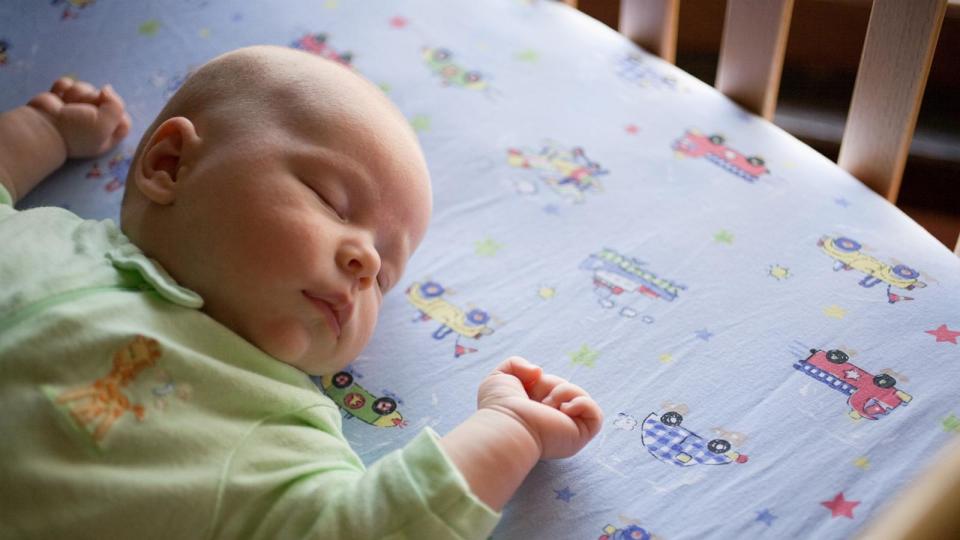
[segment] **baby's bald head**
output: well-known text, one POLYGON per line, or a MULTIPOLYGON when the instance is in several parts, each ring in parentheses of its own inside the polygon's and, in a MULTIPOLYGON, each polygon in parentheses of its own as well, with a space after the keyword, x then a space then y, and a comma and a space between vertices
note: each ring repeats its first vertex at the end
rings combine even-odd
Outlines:
MULTIPOLYGON (((264 45, 237 49, 214 58, 192 73, 166 104, 142 137, 132 161, 131 174, 152 134, 168 119, 180 116, 189 119, 200 134, 214 138, 253 136, 269 136, 269 128, 295 130, 311 129, 310 137, 334 136, 337 124, 357 116, 377 116, 377 122, 388 124, 396 133, 370 134, 394 138, 393 142, 403 144, 422 157, 415 135, 406 120, 381 90, 346 66, 302 51, 283 47, 264 45)), ((128 178, 123 204, 136 203, 137 194, 128 178)))

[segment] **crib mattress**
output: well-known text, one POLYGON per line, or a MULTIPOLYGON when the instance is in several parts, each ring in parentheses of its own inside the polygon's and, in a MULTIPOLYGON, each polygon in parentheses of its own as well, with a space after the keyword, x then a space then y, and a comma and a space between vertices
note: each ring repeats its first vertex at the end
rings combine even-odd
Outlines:
POLYGON ((554 538, 849 537, 880 511, 960 429, 960 261, 917 224, 821 155, 677 68, 646 53, 599 23, 559 3, 533 0, 431 1, 289 0, 285 2, 205 0, 134 3, 111 0, 13 1, 0 5, 0 107, 13 108, 64 74, 113 85, 126 100, 135 125, 129 138, 102 158, 72 161, 20 203, 22 207, 57 204, 88 218, 118 218, 125 175, 140 134, 192 69, 218 53, 258 42, 295 47, 348 64, 377 84, 399 106, 420 137, 434 181, 434 220, 401 285, 388 295, 373 343, 344 374, 317 382, 343 407, 347 437, 367 463, 406 443, 425 425, 445 433, 471 413, 479 380, 507 355, 520 354, 589 390, 607 413, 601 434, 573 459, 539 463, 505 511, 493 538, 554 538))

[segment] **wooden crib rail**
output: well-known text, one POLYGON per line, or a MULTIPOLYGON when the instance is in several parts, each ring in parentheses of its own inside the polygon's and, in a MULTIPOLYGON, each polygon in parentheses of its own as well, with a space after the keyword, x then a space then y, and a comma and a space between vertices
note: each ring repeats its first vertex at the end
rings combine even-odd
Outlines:
MULTIPOLYGON (((715 86, 723 93, 749 110, 771 120, 775 109, 793 4, 793 0, 727 0, 727 5, 715 86)), ((679 0, 621 0, 619 27, 620 32, 641 46, 668 61, 675 62, 675 57, 679 11, 679 0)), ((576 0, 566 0, 567 4, 576 6, 576 0)))
MULTIPOLYGON (((948 0, 874 0, 838 160, 839 165, 892 202, 896 202, 922 98, 948 0)), ((751 111, 769 120, 774 113, 794 0, 727 0, 722 40, 715 87, 751 111)), ((671 62, 675 60, 680 0, 620 0, 619 30, 639 45, 671 62)), ((563 0, 575 8, 578 0, 563 0)), ((960 255, 959 238, 954 252, 960 255)))
POLYGON ((875 0, 871 12, 859 68, 838 158, 839 165, 892 202, 896 201, 934 51, 947 6, 947 0, 875 0))
POLYGON ((768 120, 772 119, 775 111, 791 16, 793 9, 793 0, 727 0, 726 12, 715 84, 716 88, 735 101, 768 120))
POLYGON ((675 63, 677 42, 679 11, 679 0, 622 0, 620 6, 619 31, 637 44, 671 63, 675 63))

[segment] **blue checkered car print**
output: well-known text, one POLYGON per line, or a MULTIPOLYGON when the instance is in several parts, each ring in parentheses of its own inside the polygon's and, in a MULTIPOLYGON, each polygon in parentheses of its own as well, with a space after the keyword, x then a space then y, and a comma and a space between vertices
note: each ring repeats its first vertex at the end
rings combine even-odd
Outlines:
POLYGON ((727 455, 714 453, 707 449, 706 444, 700 436, 679 426, 670 426, 661 422, 655 413, 652 413, 645 418, 643 424, 642 441, 650 453, 662 461, 681 466, 688 466, 698 463, 710 465, 726 464, 732 461, 727 455), (693 458, 685 463, 675 459, 681 452, 689 455, 693 458))

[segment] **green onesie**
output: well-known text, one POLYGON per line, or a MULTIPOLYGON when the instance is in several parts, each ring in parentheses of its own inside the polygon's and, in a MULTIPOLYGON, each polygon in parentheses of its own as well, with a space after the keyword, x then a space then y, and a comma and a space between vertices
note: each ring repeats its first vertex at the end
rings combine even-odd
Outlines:
POLYGON ((7 193, 0 185, 0 491, 0 538, 352 538, 487 538, 500 517, 471 493, 463 477, 440 449, 436 434, 427 427, 406 446, 365 469, 341 432, 341 415, 335 404, 315 387, 306 374, 269 356, 199 310, 203 302, 197 294, 182 287, 127 239, 112 221, 83 220, 66 210, 48 207, 16 212, 7 193))

